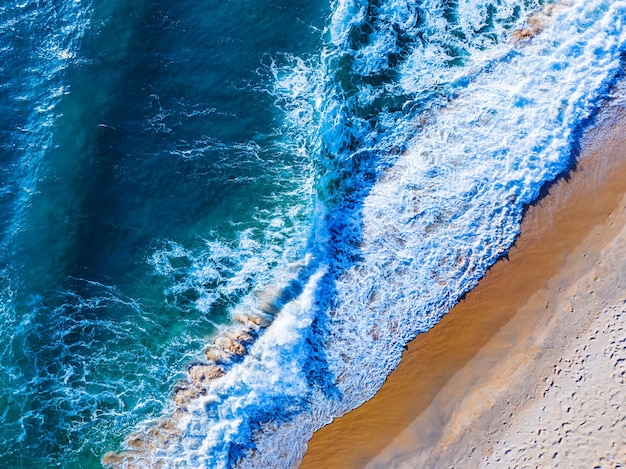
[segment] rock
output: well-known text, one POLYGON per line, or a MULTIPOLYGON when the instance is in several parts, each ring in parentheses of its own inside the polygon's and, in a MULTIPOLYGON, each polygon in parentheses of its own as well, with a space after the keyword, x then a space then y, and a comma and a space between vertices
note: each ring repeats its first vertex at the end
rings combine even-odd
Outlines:
POLYGON ((253 343, 254 339, 253 335, 246 331, 242 330, 237 330, 239 331, 234 331, 232 334, 233 339, 240 343, 244 345, 249 345, 253 343))
POLYGON ((178 407, 182 408, 186 407, 189 402, 198 398, 204 395, 206 395, 206 391, 203 389, 199 389, 197 386, 190 385, 186 386, 182 386, 178 387, 173 396, 173 400, 178 407))
POLYGON ((568 5, 562 4, 549 4, 544 7, 543 11, 532 14, 528 19, 526 23, 526 27, 522 29, 513 32, 513 38, 518 41, 531 38, 537 35, 543 31, 554 14, 564 9, 568 5))
POLYGON ((139 449, 145 448, 148 444, 147 439, 147 435, 143 433, 139 432, 134 432, 130 434, 125 438, 127 445, 132 448, 139 449))
POLYGON ((236 340, 232 337, 218 337, 215 341, 215 345, 217 346, 229 355, 233 355, 242 356, 245 354, 246 350, 245 346, 236 340))
POLYGON ((244 314, 237 314, 234 318, 234 320, 240 323, 245 325, 251 329, 265 328, 269 326, 271 322, 263 317, 244 314))
POLYGON ((528 39, 534 36, 534 35, 531 30, 527 29, 521 29, 519 30, 515 30, 513 33, 513 38, 517 40, 521 40, 528 39))
POLYGON ((207 382, 219 378, 225 374, 224 370, 220 367, 214 365, 194 364, 188 368, 188 373, 192 381, 203 382, 207 382))
POLYGON ((231 357, 220 347, 213 345, 208 347, 205 351, 205 355, 208 361, 216 363, 225 363, 229 362, 231 357))

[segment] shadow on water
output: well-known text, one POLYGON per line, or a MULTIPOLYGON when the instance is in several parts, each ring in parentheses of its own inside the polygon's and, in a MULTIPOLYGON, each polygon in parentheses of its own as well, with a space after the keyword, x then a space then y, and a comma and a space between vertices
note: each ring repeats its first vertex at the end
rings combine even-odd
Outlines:
POLYGON ((363 204, 385 168, 391 166, 404 150, 410 136, 405 132, 398 136, 398 126, 433 103, 426 101, 422 102, 400 92, 392 85, 398 80, 400 67, 410 51, 422 39, 409 36, 380 13, 383 1, 368 2, 363 21, 352 25, 346 36, 346 43, 338 47, 329 44, 327 63, 332 70, 325 91, 328 121, 322 124, 319 137, 322 143, 320 151, 318 193, 327 211, 311 238, 309 249, 320 264, 324 264, 325 272, 318 284, 314 306, 315 314, 307 341, 310 352, 310 358, 305 368, 310 384, 318 389, 330 400, 338 401, 343 397, 335 383, 338 377, 331 373, 325 349, 330 337, 329 326, 339 302, 337 283, 344 273, 362 262, 361 249, 363 238, 363 204), (383 65, 364 72, 357 56, 383 32, 388 33, 392 39, 383 57, 374 57, 383 65), (376 97, 369 102, 360 103, 357 93, 370 88, 376 90, 376 97))
POLYGON ((337 377, 330 372, 324 349, 326 342, 330 339, 329 327, 338 299, 337 282, 344 273, 362 261, 360 245, 363 239, 362 205, 365 199, 376 182, 377 178, 374 168, 379 161, 379 154, 375 151, 360 151, 353 154, 350 163, 350 178, 352 183, 358 180, 358 188, 354 187, 342 199, 340 203, 329 211, 322 224, 324 232, 316 235, 324 240, 323 245, 315 247, 321 251, 316 254, 325 263, 326 270, 316 290, 315 317, 311 327, 311 333, 307 340, 311 351, 311 358, 305 369, 311 384, 320 389, 328 399, 339 400, 342 396, 335 384, 337 377))

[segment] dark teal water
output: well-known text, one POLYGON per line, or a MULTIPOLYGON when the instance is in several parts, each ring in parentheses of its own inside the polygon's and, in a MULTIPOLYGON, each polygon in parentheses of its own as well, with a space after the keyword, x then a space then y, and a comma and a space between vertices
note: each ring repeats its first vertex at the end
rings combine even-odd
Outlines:
POLYGON ((268 65, 291 54, 304 55, 318 47, 328 5, 293 1, 190 1, 168 2, 151 0, 49 1, 10 1, 0 7, 0 180, 0 298, 0 467, 99 467, 103 451, 114 448, 135 423, 160 412, 185 364, 201 351, 205 338, 227 319, 227 310, 279 261, 296 255, 299 248, 286 245, 307 219, 312 197, 304 184, 311 172, 310 163, 296 152, 294 142, 281 129, 281 118, 270 90, 268 65))

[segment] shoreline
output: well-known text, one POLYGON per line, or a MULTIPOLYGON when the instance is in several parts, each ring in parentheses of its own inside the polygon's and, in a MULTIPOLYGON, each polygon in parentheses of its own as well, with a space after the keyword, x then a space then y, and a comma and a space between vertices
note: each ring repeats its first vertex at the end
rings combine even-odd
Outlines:
POLYGON ((615 251, 626 259, 626 251, 612 245, 626 224, 624 206, 626 198, 626 115, 611 101, 600 111, 583 137, 576 167, 567 177, 550 186, 548 195, 529 207, 523 219, 521 233, 508 256, 495 264, 475 288, 432 328, 409 343, 401 362, 372 400, 314 433, 300 468, 330 467, 353 468, 366 467, 448 467, 463 461, 472 467, 489 454, 504 433, 525 410, 570 345, 582 335, 603 308, 620 301, 623 288, 616 288, 610 272, 598 271, 598 266, 607 259, 615 261, 615 251))

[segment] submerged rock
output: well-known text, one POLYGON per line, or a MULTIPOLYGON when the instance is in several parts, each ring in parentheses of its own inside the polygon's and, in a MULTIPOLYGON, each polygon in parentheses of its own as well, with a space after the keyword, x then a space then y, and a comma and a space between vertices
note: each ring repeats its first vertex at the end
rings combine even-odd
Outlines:
POLYGON ((542 11, 532 14, 528 19, 526 23, 526 27, 518 30, 513 31, 513 39, 519 41, 531 38, 542 32, 549 23, 550 19, 557 13, 564 9, 569 5, 565 2, 558 4, 552 4, 546 5, 542 11))
POLYGON ((225 372, 222 368, 214 365, 195 364, 188 368, 188 374, 192 381, 203 382, 207 382, 223 376, 225 372))
POLYGON ((193 363, 187 369, 187 379, 179 383, 172 396, 175 409, 170 418, 163 418, 146 432, 133 432, 126 439, 126 450, 118 453, 109 452, 104 455, 102 461, 105 466, 116 469, 155 468, 166 467, 155 455, 159 454, 159 450, 179 444, 184 436, 177 426, 185 415, 189 416, 189 407, 200 398, 207 395, 212 382, 222 377, 234 363, 241 361, 247 353, 248 347, 252 345, 264 329, 269 326, 282 307, 281 296, 285 292, 276 286, 270 286, 255 293, 258 308, 249 313, 239 313, 233 317, 234 322, 239 324, 222 331, 206 349, 204 353, 208 363, 193 363))
POLYGON ((272 322, 264 317, 252 315, 240 313, 234 316, 234 320, 252 329, 262 329, 268 327, 272 322))
POLYGON ((255 296, 259 307, 264 313, 274 316, 279 313, 282 306, 279 302, 282 291, 277 286, 271 285, 263 289, 255 292, 255 296))
POLYGON ((114 452, 108 452, 102 457, 102 462, 106 467, 125 469, 166 468, 167 464, 163 461, 156 460, 152 456, 156 448, 169 446, 181 440, 183 435, 174 419, 162 418, 146 432, 135 432, 128 435, 125 440, 130 450, 118 453, 114 452))

